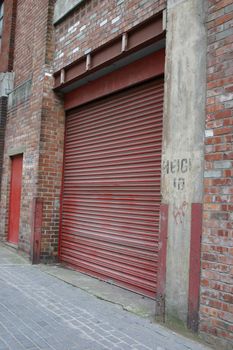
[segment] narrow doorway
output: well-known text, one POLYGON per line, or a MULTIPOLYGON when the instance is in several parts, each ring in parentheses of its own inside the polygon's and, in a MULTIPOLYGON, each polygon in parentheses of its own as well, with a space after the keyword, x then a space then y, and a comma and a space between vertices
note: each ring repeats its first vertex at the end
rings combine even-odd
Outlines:
POLYGON ((11 176, 10 191, 9 214, 9 224, 8 241, 16 245, 18 244, 19 236, 20 211, 21 196, 22 180, 22 173, 23 155, 18 155, 11 158, 12 162, 11 167, 11 176))

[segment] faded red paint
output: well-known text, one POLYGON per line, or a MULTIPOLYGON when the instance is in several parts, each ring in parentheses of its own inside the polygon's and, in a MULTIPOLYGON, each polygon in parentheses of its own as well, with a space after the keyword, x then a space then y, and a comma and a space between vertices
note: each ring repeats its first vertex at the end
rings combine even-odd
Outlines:
POLYGON ((188 327, 192 329, 194 332, 198 332, 199 316, 199 295, 200 285, 201 253, 200 254, 201 246, 202 222, 202 204, 198 203, 192 203, 191 216, 191 231, 190 254, 189 282, 188 307, 188 327))
POLYGON ((158 79, 129 89, 71 111, 67 116, 64 182, 63 196, 62 227, 60 257, 62 261, 80 271, 107 281, 111 281, 126 288, 154 298, 156 294, 157 272, 158 267, 159 215, 161 195, 160 187, 163 107, 163 79, 158 79))
POLYGON ((168 225, 168 208, 169 210, 168 204, 161 204, 160 209, 160 233, 159 242, 158 267, 157 287, 156 302, 156 316, 162 317, 162 319, 164 319, 165 313, 165 295, 166 273, 166 261, 167 247, 168 225))
POLYGON ((11 183, 10 188, 10 192, 9 215, 9 225, 8 240, 9 242, 14 244, 18 244, 19 236, 20 213, 21 196, 22 178, 22 173, 23 155, 12 157, 11 183))
MULTIPOLYGON (((161 39, 165 36, 165 32, 163 30, 162 20, 162 16, 160 15, 142 24, 128 32, 127 33, 127 50, 122 53, 122 35, 118 37, 104 45, 103 45, 96 50, 91 52, 91 72, 95 71, 99 69, 107 66, 111 63, 115 62, 121 58, 128 56, 128 55, 161 39)), ((89 71, 86 70, 86 56, 84 56, 74 62, 66 67, 64 67, 65 77, 65 83, 61 85, 60 78, 61 70, 55 73, 55 88, 59 89, 62 85, 62 87, 69 85, 70 83, 78 80, 89 74, 89 71)))
POLYGON ((111 93, 116 92, 124 88, 132 86, 137 83, 145 81, 153 77, 161 76, 164 72, 165 52, 164 48, 150 55, 113 72, 101 78, 94 81, 90 84, 87 84, 76 89, 64 97, 64 105, 66 110, 70 109, 85 103, 104 96, 111 93))
POLYGON ((65 161, 66 143, 66 139, 67 121, 67 117, 65 120, 64 140, 64 150, 63 155, 62 174, 62 181, 61 186, 60 197, 59 220, 59 228, 58 247, 58 259, 60 262, 61 258, 61 248, 62 230, 62 218, 63 204, 63 200, 64 182, 64 177, 65 161))
POLYGON ((35 198, 34 201, 34 223, 33 228, 34 226, 33 243, 33 248, 32 263, 34 264, 38 264, 40 261, 40 257, 41 237, 42 228, 43 208, 43 203, 42 199, 38 198, 35 198))

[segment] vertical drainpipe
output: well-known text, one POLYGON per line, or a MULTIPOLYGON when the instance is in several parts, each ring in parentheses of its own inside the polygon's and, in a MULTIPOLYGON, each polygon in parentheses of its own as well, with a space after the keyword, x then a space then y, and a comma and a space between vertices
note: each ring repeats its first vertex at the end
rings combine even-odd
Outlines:
POLYGON ((198 320, 200 265, 201 211, 203 192, 203 168, 206 82, 206 38, 205 17, 207 1, 187 0, 167 0, 167 7, 165 89, 163 146, 162 163, 162 205, 168 208, 166 225, 167 235, 163 240, 167 242, 164 251, 166 255, 166 274, 160 300, 165 300, 165 320, 169 323, 179 323, 187 325, 195 331, 197 330, 198 320))

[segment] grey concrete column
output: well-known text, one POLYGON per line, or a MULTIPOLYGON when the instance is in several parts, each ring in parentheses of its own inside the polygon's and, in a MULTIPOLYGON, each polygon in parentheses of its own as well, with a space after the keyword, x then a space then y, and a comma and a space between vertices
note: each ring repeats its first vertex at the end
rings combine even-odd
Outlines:
POLYGON ((13 90, 14 77, 14 73, 12 72, 7 72, 5 73, 0 73, 0 97, 4 96, 7 97, 8 97, 9 93, 13 90))
POLYGON ((205 17, 205 0, 167 0, 167 28, 165 82, 165 98, 163 148, 162 191, 163 203, 169 204, 167 253, 166 270, 165 313, 167 321, 172 320, 187 322, 189 274, 190 244, 191 212, 191 203, 202 203, 203 191, 203 162, 206 78, 206 40, 205 17))
POLYGON ((71 11, 77 6, 83 2, 85 0, 57 0, 55 4, 54 15, 54 23, 58 22, 59 21, 66 15, 71 11))

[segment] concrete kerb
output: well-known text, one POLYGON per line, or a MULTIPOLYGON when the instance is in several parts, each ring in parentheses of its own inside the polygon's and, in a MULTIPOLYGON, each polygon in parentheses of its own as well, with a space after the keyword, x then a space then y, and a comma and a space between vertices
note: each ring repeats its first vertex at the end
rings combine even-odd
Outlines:
POLYGON ((126 290, 114 285, 89 276, 67 268, 59 264, 55 265, 41 265, 37 265, 39 269, 46 273, 66 282, 71 285, 87 292, 93 295, 98 298, 121 306, 125 310, 146 318, 150 319, 150 321, 154 321, 155 309, 155 302, 154 300, 126 290))

